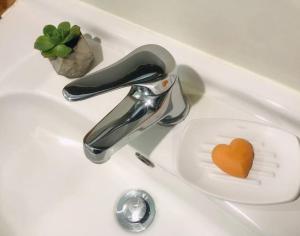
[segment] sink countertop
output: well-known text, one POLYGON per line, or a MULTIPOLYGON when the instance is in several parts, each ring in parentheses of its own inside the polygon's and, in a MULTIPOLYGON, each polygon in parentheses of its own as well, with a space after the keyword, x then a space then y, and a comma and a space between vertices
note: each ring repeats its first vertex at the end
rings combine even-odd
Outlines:
MULTIPOLYGON (((300 136, 300 106, 300 93, 266 78, 226 62, 172 39, 126 21, 87 4, 73 0, 60 1, 42 0, 19 0, 5 13, 0 21, 0 52, 0 98, 18 93, 29 94, 34 93, 62 104, 85 118, 88 122, 86 129, 97 122, 109 112, 126 95, 128 88, 122 89, 77 103, 69 103, 62 98, 61 90, 70 80, 55 74, 49 62, 41 57, 38 51, 33 49, 33 43, 35 39, 41 32, 43 25, 68 20, 75 24, 81 25, 84 31, 100 38, 104 57, 103 62, 93 70, 105 67, 139 46, 151 43, 159 44, 169 50, 177 61, 179 74, 185 91, 192 105, 191 111, 186 120, 171 130, 167 128, 154 127, 122 149, 121 153, 133 152, 132 148, 146 155, 161 168, 172 175, 177 174, 174 162, 173 141, 179 135, 190 120, 203 117, 212 117, 233 118, 260 122, 278 127, 300 136), (152 136, 160 136, 160 142, 148 143, 152 136), (102 101, 110 101, 108 104, 102 101)), ((211 205, 211 209, 220 211, 220 219, 216 219, 215 223, 210 222, 212 218, 200 225, 207 228, 204 232, 219 236, 222 231, 222 221, 227 214, 248 227, 256 233, 266 235, 298 235, 300 231, 298 220, 300 216, 300 199, 290 203, 271 206, 255 206, 232 203, 208 197, 200 192, 181 183, 186 192, 185 198, 191 201, 199 201, 199 205, 211 205)), ((205 214, 193 216, 194 225, 199 224, 196 217, 205 222, 205 214)), ((123 166, 128 160, 117 158, 110 166, 119 161, 123 166)), ((226 233, 235 227, 234 222, 223 235, 231 235, 226 233)), ((107 174, 112 167, 108 167, 107 174)), ((180 178, 174 178, 181 182, 180 178)), ((172 180, 167 184, 173 184, 172 180)))

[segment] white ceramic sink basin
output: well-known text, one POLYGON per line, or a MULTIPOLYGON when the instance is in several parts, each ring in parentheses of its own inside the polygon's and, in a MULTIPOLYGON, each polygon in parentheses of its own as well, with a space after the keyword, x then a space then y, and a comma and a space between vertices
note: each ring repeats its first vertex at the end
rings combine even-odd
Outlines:
POLYGON ((150 170, 141 162, 134 158, 134 150, 128 147, 117 153, 111 161, 105 165, 94 165, 83 156, 81 140, 87 129, 92 126, 91 122, 62 104, 48 98, 32 93, 16 93, 0 97, 1 150, 0 191, 0 233, 7 236, 20 235, 25 236, 44 235, 123 235, 127 233, 118 226, 114 213, 116 202, 125 191, 131 189, 144 189, 151 193, 155 201, 158 213, 154 223, 144 234, 151 235, 182 235, 182 231, 190 235, 196 235, 195 228, 202 224, 203 232, 231 235, 242 230, 247 233, 245 227, 231 219, 226 219, 226 213, 222 211, 205 196, 199 197, 204 205, 195 203, 188 199, 192 196, 188 187, 169 174, 164 172, 158 167, 150 170), (190 223, 188 228, 180 222, 183 217, 188 218, 190 223), (178 226, 169 227, 174 222, 179 222, 178 226), (202 215, 204 211, 210 213, 202 215))
POLYGON ((178 175, 176 154, 178 137, 182 135, 182 131, 192 119, 204 118, 230 118, 261 122, 278 127, 299 136, 300 132, 300 108, 294 104, 300 104, 300 94, 253 73, 226 63, 174 40, 129 23, 78 1, 20 0, 0 20, 0 151, 0 235, 11 236, 37 236, 128 235, 132 234, 120 228, 115 218, 114 211, 117 200, 127 189, 143 189, 151 194, 156 204, 157 214, 153 224, 141 234, 151 235, 298 235, 300 231, 298 220, 300 216, 300 200, 279 205, 261 206, 236 204, 217 199, 204 194, 178 175), (119 151, 104 165, 94 165, 83 155, 82 144, 83 136, 127 94, 128 88, 119 90, 77 103, 67 103, 61 94, 62 88, 71 81, 56 74, 48 61, 42 58, 38 52, 33 50, 33 42, 40 33, 43 25, 57 22, 67 20, 82 26, 83 31, 100 38, 103 60, 95 70, 111 64, 139 46, 151 43, 160 44, 171 52, 177 61, 179 74, 186 94, 192 105, 187 120, 172 128, 156 126, 146 132, 119 151), (150 168, 135 158, 135 152, 140 152, 155 163, 156 168, 150 168), (14 28, 19 28, 18 33, 24 37, 18 37, 14 28), (26 29, 19 25, 28 25, 26 29))
POLYGON ((1 190, 0 196, 1 222, 1 234, 6 235, 14 235, 18 233, 18 229, 23 229, 19 233, 25 235, 33 230, 36 230, 37 222, 41 220, 45 214, 54 209, 57 204, 61 202, 78 188, 82 179, 81 175, 84 171, 80 163, 81 157, 81 144, 78 140, 83 134, 77 127, 83 127, 89 123, 73 112, 65 109, 60 105, 42 97, 31 94, 11 94, 0 98, 1 126, 1 176, 0 180, 1 190), (31 225, 34 221, 34 227, 31 225))

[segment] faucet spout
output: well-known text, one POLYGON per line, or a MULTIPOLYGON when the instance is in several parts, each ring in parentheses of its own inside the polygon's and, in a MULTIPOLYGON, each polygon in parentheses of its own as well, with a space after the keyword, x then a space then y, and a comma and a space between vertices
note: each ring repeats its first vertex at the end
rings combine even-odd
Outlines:
POLYGON ((84 150, 87 157, 94 163, 105 163, 111 156, 115 152, 145 130, 163 118, 167 110, 167 104, 166 99, 168 99, 168 94, 166 93, 160 96, 144 96, 142 91, 132 88, 127 96, 105 117, 84 137, 84 150))
POLYGON ((179 79, 175 71, 175 61, 169 52, 163 48, 157 45, 146 45, 137 49, 121 60, 113 65, 71 83, 64 88, 63 94, 68 101, 79 101, 108 91, 126 86, 132 86, 128 95, 85 136, 83 142, 85 155, 94 163, 103 163, 107 161, 113 153, 139 134, 157 123, 164 125, 173 125, 179 122, 185 118, 189 109, 188 103, 183 95, 179 79))

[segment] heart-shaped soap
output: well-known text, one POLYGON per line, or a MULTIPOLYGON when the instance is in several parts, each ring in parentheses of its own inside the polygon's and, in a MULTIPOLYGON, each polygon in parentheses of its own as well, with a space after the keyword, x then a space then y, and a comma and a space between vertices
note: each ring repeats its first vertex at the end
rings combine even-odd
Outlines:
POLYGON ((220 144, 215 147, 212 152, 212 159, 215 164, 222 170, 228 174, 236 177, 245 178, 247 177, 251 168, 253 163, 254 155, 253 146, 245 139, 238 138, 233 140, 229 145, 224 144, 220 144))

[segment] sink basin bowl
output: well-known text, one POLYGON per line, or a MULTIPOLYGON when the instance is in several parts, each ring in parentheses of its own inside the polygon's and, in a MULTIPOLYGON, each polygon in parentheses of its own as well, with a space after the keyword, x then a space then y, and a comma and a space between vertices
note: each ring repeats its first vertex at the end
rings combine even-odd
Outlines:
POLYGON ((202 225, 200 232, 212 232, 211 227, 216 232, 234 232, 236 224, 233 219, 227 220, 224 212, 219 212, 218 207, 211 203, 210 199, 205 196, 200 196, 202 203, 194 202, 190 197, 189 188, 158 167, 151 169, 135 158, 133 149, 129 147, 124 148, 116 154, 112 160, 104 165, 95 165, 84 157, 81 140, 84 135, 92 125, 90 121, 64 105, 50 98, 32 93, 13 93, 0 97, 0 126, 1 130, 0 141, 1 154, 0 165, 0 233, 7 236, 20 235, 24 236, 71 235, 123 235, 127 234, 118 224, 115 218, 115 205, 120 196, 129 189, 145 189, 152 195, 156 203, 158 214, 152 226, 144 234, 149 235, 182 235, 183 231, 189 235, 198 235, 194 229, 202 225), (181 222, 182 217, 189 218, 190 225, 187 229, 181 222), (163 227, 174 223, 178 222, 180 227, 163 227), (215 220, 223 214, 223 220, 215 220))
MULTIPOLYGON (((81 153, 81 138, 85 131, 85 127, 90 123, 83 119, 79 115, 44 97, 30 94, 12 94, 0 97, 0 124, 1 129, 0 142, 1 153, 0 166, 0 196, 1 222, 13 222, 12 229, 22 228, 25 233, 30 222, 36 222, 48 211, 56 206, 59 201, 63 201, 63 199, 77 189, 81 181, 81 175, 84 170, 81 165, 82 158, 81 153), (83 127, 79 130, 77 127, 83 127)), ((10 229, 8 227, 8 232, 4 230, 1 234, 6 235, 15 235, 8 233, 10 229)), ((6 225, 2 225, 1 230, 5 229, 6 225)))

